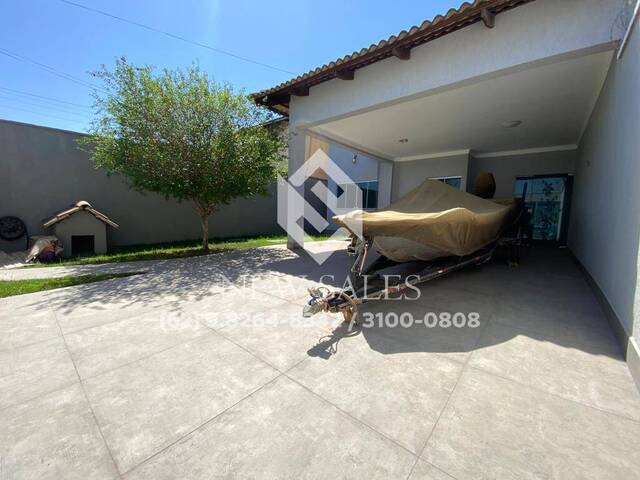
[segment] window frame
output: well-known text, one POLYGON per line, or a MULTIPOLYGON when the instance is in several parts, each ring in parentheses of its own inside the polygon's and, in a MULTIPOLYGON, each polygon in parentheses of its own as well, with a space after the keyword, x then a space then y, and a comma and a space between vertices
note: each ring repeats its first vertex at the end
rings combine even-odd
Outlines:
POLYGON ((336 184, 337 207, 344 210, 351 209, 374 210, 378 208, 379 198, 379 180, 375 179, 376 180, 367 180, 355 182, 348 184, 336 184), (363 206, 352 205, 347 201, 349 196, 349 186, 356 186, 363 192, 362 199, 363 206), (369 199, 368 192, 374 190, 370 188, 363 188, 362 185, 373 183, 376 187, 375 190, 376 194, 374 206, 367 206, 368 200, 369 199))
POLYGON ((463 177, 460 175, 449 175, 451 176, 446 176, 432 177, 428 178, 431 180, 444 181, 442 182, 450 186, 446 181, 446 180, 453 179, 459 179, 460 181, 460 185, 458 188, 463 191, 463 177))

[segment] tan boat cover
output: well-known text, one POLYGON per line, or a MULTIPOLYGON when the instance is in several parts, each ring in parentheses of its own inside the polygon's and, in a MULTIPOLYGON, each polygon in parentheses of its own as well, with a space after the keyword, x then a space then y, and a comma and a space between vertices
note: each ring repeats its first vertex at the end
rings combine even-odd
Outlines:
POLYGON ((395 261, 402 262, 418 259, 423 260, 449 255, 463 256, 471 253, 496 240, 500 234, 514 219, 517 211, 515 199, 501 200, 487 200, 449 186, 442 182, 434 180, 428 180, 385 209, 373 212, 358 210, 333 218, 336 223, 352 231, 348 226, 362 220, 362 235, 374 237, 375 247, 385 256, 395 261))

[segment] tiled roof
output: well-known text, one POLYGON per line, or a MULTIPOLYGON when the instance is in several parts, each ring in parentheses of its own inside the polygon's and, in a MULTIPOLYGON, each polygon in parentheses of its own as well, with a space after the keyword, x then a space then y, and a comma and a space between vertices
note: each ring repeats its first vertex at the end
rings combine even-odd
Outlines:
POLYGON ((47 227, 51 226, 68 218, 80 211, 86 211, 91 214, 99 220, 117 229, 118 225, 107 217, 107 216, 96 210, 86 201, 79 201, 72 207, 57 214, 49 220, 45 221, 43 225, 47 227))
POLYGON ((256 103, 268 106, 279 113, 287 114, 290 95, 308 95, 310 87, 337 77, 344 72, 350 73, 358 69, 392 56, 398 56, 407 55, 411 48, 415 47, 477 22, 481 20, 483 15, 488 13, 487 22, 491 22, 490 17, 534 0, 476 0, 471 3, 466 2, 456 9, 451 9, 444 15, 438 15, 431 20, 425 20, 422 24, 410 28, 377 43, 324 65, 272 88, 251 94, 256 103))

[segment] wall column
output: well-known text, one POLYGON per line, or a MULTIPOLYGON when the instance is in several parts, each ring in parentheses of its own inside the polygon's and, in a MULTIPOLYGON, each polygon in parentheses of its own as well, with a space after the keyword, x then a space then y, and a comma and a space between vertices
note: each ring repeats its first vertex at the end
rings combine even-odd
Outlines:
MULTIPOLYGON (((290 175, 303 166, 306 158, 306 135, 304 131, 297 129, 295 125, 290 120, 289 133, 289 144, 288 149, 289 153, 288 164, 288 174, 290 175)), ((287 215, 303 221, 304 209, 304 202, 294 201, 289 201, 286 205, 287 215)), ((301 245, 294 241, 292 237, 288 233, 287 238, 287 246, 290 250, 301 248, 301 245)), ((304 184, 302 185, 293 187, 300 196, 299 198, 304 198, 304 184)), ((278 198, 279 203, 286 200, 278 198)))

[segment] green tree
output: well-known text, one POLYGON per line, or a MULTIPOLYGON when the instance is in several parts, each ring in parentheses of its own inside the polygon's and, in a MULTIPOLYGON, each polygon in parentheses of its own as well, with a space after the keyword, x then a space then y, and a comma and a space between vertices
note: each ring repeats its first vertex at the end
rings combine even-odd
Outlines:
POLYGON ((229 85, 218 85, 196 66, 184 70, 164 70, 157 75, 151 67, 134 67, 121 57, 112 72, 105 67, 94 74, 104 82, 104 93, 95 93, 97 116, 92 125, 89 136, 81 142, 90 147, 95 166, 126 176, 135 190, 156 192, 166 196, 192 202, 201 220, 203 250, 208 250, 208 219, 215 211, 235 198, 267 193, 267 187, 283 164, 284 139, 277 131, 264 125, 271 117, 270 113, 258 107, 242 93, 235 92, 229 85))

